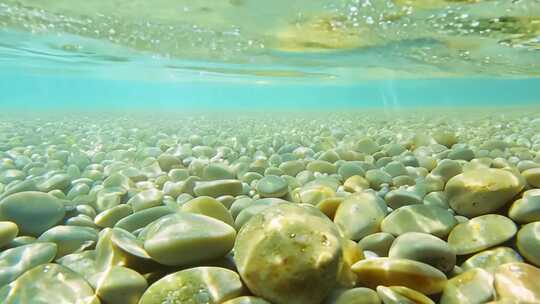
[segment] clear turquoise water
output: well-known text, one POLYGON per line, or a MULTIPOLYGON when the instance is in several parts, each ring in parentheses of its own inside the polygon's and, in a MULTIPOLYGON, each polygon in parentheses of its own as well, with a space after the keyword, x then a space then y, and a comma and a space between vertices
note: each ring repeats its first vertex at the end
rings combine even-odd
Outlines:
POLYGON ((540 103, 540 4, 536 1, 475 1, 460 3, 441 0, 418 1, 411 5, 406 1, 343 1, 299 2, 292 6, 284 1, 262 6, 251 1, 232 1, 220 3, 161 0, 153 5, 138 1, 132 2, 117 0, 110 3, 86 3, 78 1, 16 1, 0 0, 0 103, 4 109, 56 110, 61 109, 105 110, 144 109, 218 110, 291 109, 313 110, 367 107, 396 108, 415 106, 532 106, 540 103))

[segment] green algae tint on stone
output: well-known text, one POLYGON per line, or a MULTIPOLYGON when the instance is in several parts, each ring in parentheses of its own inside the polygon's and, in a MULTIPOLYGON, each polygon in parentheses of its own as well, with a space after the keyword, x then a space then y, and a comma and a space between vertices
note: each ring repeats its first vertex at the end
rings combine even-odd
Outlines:
POLYGON ((144 293, 138 304, 219 304, 224 302, 241 296, 245 292, 239 276, 235 272, 223 268, 213 267, 197 267, 173 273, 161 279, 150 286, 144 293))
POLYGON ((306 207, 290 204, 282 204, 269 208, 250 219, 239 232, 234 247, 235 259, 239 274, 251 292, 275 304, 311 304, 320 303, 337 283, 338 275, 343 263, 342 257, 343 253, 341 240, 336 227, 324 214, 312 207, 306 207))
POLYGON ((65 209, 63 203, 52 195, 40 192, 29 191, 17 193, 9 196, 0 201, 0 220, 4 220, 11 221, 17 224, 22 235, 38 236, 45 231, 58 223, 65 216, 65 209))
POLYGON ((490 214, 488 215, 483 215, 472 219, 464 223, 459 224, 453 229, 448 237, 448 243, 455 251, 459 255, 464 255, 478 252, 503 243, 513 237, 517 231, 516 225, 509 219, 503 216, 494 214, 490 214))
POLYGON ((229 225, 219 220, 203 215, 178 212, 177 213, 165 216, 154 222, 145 228, 141 234, 144 240, 144 248, 153 259, 162 264, 167 265, 188 265, 194 263, 207 261, 225 256, 233 247, 236 235, 236 231, 229 225))
POLYGON ((66 304, 70 303, 83 304, 100 304, 100 301, 89 284, 79 275, 65 267, 55 264, 44 264, 31 269, 16 280, 0 289, 0 302, 4 304, 16 304, 23 303, 42 304, 57 303, 66 304))
POLYGON ((5 250, 0 253, 0 287, 10 283, 26 272, 34 267, 51 262, 55 257, 57 253, 57 245, 49 242, 43 242, 41 243, 29 244, 5 250))

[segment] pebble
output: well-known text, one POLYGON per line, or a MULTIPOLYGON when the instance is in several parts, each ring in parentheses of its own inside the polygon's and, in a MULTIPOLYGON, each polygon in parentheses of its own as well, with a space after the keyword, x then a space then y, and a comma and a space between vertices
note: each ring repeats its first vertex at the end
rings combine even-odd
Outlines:
POLYGON ((234 196, 238 195, 242 193, 242 184, 240 181, 231 179, 223 179, 225 180, 220 180, 204 182, 198 182, 194 188, 194 193, 198 196, 209 196, 215 198, 224 195, 230 195, 234 196))
POLYGON ((495 214, 489 214, 476 217, 464 223, 459 224, 453 228, 448 237, 448 243, 455 251, 457 255, 465 255, 478 252, 485 249, 499 245, 512 238, 517 233, 517 227, 511 220, 503 216, 495 214))
POLYGON ((118 303, 127 304, 137 304, 142 295, 148 286, 146 280, 142 275, 131 269, 124 267, 115 266, 106 270, 105 272, 97 273, 92 276, 88 279, 96 294, 103 303, 112 304, 118 303))
POLYGON ((261 197, 266 198, 277 198, 282 197, 288 193, 288 183, 284 179, 279 176, 273 175, 267 175, 258 181, 256 188, 257 193, 261 195, 261 197))
POLYGON ((466 260, 462 263, 461 268, 466 271, 476 268, 480 268, 492 272, 499 266, 504 264, 523 261, 522 257, 513 249, 508 247, 498 247, 491 249, 482 251, 473 255, 466 260))
POLYGON ((412 289, 406 287, 400 286, 392 286, 388 287, 382 286, 377 286, 377 292, 379 296, 382 300, 384 304, 394 304, 407 303, 430 304, 435 304, 432 300, 426 296, 412 289))
POLYGON ((511 172, 501 169, 476 169, 464 172, 451 178, 446 185, 445 190, 448 197, 450 206, 454 210, 460 215, 471 217, 487 214, 496 211, 511 201, 524 187, 524 182, 522 178, 511 172))
POLYGON ((390 233, 397 236, 407 232, 420 232, 434 235, 440 238, 445 239, 453 228, 457 225, 457 222, 453 215, 448 211, 439 207, 420 204, 415 205, 405 206, 391 212, 381 223, 381 230, 384 232, 390 233))
POLYGON ((444 273, 433 267, 427 264, 407 259, 398 259, 382 257, 359 261, 352 266, 352 270, 358 275, 358 285, 368 287, 373 289, 380 285, 387 286, 401 286, 408 287, 426 295, 436 294, 441 292, 446 284, 447 278, 444 273))
POLYGON ((519 251, 524 258, 529 262, 539 267, 540 267, 540 221, 523 225, 519 231, 518 231, 516 244, 519 251))
POLYGON ((454 267, 456 263, 456 254, 452 248, 444 241, 436 237, 429 234, 413 232, 408 232, 397 237, 389 250, 388 257, 393 258, 398 258, 414 260, 428 264, 446 273, 450 272, 454 267))
POLYGON ((508 215, 514 222, 523 224, 538 221, 540 221, 540 194, 534 194, 528 195, 528 193, 531 193, 530 190, 525 192, 521 198, 516 200, 511 206, 508 212, 508 215))
POLYGON ((480 268, 473 268, 465 272, 454 277, 448 281, 444 289, 441 297, 440 304, 460 304, 465 302, 468 303, 485 303, 495 299, 495 290, 493 286, 494 278, 492 274, 480 268))
POLYGON ((243 285, 237 273, 227 269, 215 267, 194 267, 167 275, 153 284, 145 291, 138 304, 152 304, 175 303, 198 304, 217 304, 234 299, 242 295, 243 291, 243 285))
POLYGON ((280 204, 269 208, 251 218, 239 232, 234 247, 235 259, 239 274, 251 292, 276 304, 296 303, 301 304, 320 303, 336 284, 342 261, 342 246, 340 237, 337 229, 331 221, 317 209, 304 207, 292 204, 280 204))
POLYGON ((185 212, 205 215, 221 221, 233 227, 234 227, 234 220, 232 216, 225 206, 216 199, 206 196, 200 196, 189 201, 182 205, 181 210, 185 212))
POLYGON ((378 233, 374 233, 367 236, 363 238, 358 242, 358 246, 364 250, 369 251, 376 253, 380 257, 387 257, 390 249, 395 239, 395 238, 392 234, 384 232, 380 232, 378 233))
POLYGON ((323 304, 380 304, 381 302, 377 292, 369 288, 361 287, 346 289, 337 289, 332 291, 328 297, 324 300, 323 304))
POLYGON ((522 303, 540 303, 540 269, 524 263, 509 263, 497 267, 494 275, 495 277, 495 282, 494 284, 498 300, 504 300, 522 303))
POLYGON ((0 248, 1 248, 5 246, 15 239, 19 232, 19 230, 16 224, 12 222, 6 221, 0 221, 0 248))
POLYGON ((530 168, 532 169, 528 169, 522 172, 523 177, 525 178, 528 184, 534 187, 539 188, 540 188, 540 168, 530 168))
POLYGON ((141 232, 141 239, 144 240, 144 248, 153 259, 158 262, 165 265, 187 265, 195 263, 207 261, 225 256, 232 249, 236 235, 236 231, 229 225, 221 221, 204 215, 181 212, 164 216, 153 222, 141 232))
POLYGON ((58 225, 44 232, 37 240, 41 242, 49 242, 57 244, 57 250, 56 259, 72 253, 83 251, 86 249, 93 248, 98 240, 98 231, 95 229, 87 227, 68 226, 58 225))
POLYGON ((343 200, 337 209, 334 217, 334 221, 346 238, 357 241, 366 236, 380 231, 380 225, 387 213, 386 205, 384 201, 374 194, 370 192, 365 192, 350 196, 343 200))
POLYGON ((52 195, 40 192, 30 191, 13 194, 0 201, 0 220, 14 222, 18 227, 21 235, 38 236, 61 221, 65 214, 65 209, 63 203, 58 199, 52 195))
POLYGON ((223 304, 270 304, 270 302, 268 302, 265 300, 261 298, 249 296, 244 296, 236 298, 223 302, 223 304))
POLYGON ((95 295, 91 286, 78 274, 63 266, 56 264, 44 264, 31 269, 23 274, 16 280, 0 289, 0 303, 28 303, 37 304, 62 303, 100 304, 100 299, 95 295))
POLYGON ((37 266, 51 262, 55 257, 57 253, 57 245, 49 242, 42 242, 40 243, 24 245, 2 251, 0 254, 0 287, 12 282, 27 271, 37 266))

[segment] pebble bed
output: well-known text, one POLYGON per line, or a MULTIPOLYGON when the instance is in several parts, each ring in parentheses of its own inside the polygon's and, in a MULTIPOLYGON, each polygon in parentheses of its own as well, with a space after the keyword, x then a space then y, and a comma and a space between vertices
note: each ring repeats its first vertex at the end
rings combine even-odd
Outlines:
POLYGON ((243 304, 478 303, 540 303, 540 112, 532 108, 525 111, 471 109, 460 111, 447 111, 390 113, 371 111, 354 113, 288 114, 128 115, 63 115, 55 117, 4 117, 0 123, 0 303, 141 304, 243 304))

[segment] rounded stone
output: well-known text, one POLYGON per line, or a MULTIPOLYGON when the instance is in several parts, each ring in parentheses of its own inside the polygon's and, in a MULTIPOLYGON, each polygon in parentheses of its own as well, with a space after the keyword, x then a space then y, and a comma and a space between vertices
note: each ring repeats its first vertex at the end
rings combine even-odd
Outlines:
POLYGON ((237 273, 227 269, 215 267, 197 267, 173 273, 164 277, 153 284, 145 291, 138 304, 188 303, 191 304, 219 304, 238 297, 242 295, 243 291, 243 285, 237 273))
POLYGON ((58 248, 56 257, 59 258, 69 254, 85 250, 94 246, 98 239, 98 231, 95 229, 87 227, 71 226, 66 226, 60 225, 52 228, 43 233, 38 239, 38 241, 45 242, 51 242, 57 244, 57 248, 58 248))
POLYGON ((300 304, 320 303, 335 285, 343 262, 342 258, 343 254, 341 240, 338 230, 328 218, 315 208, 309 208, 291 204, 280 204, 269 208, 251 218, 238 233, 234 248, 236 265, 243 280, 253 294, 268 300, 275 304, 295 303, 300 304))
POLYGON ((534 187, 539 188, 540 188, 540 168, 530 168, 532 169, 528 169, 522 172, 523 177, 525 178, 528 184, 534 187))
POLYGON ((137 194, 128 200, 127 204, 131 205, 134 212, 149 208, 158 206, 162 204, 163 198, 164 195, 162 191, 152 188, 152 189, 145 190, 137 194))
POLYGON ((257 193, 261 195, 261 197, 265 197, 278 198, 283 196, 288 193, 288 185, 287 181, 279 176, 273 175, 267 175, 258 181, 256 188, 257 193))
POLYGON ((373 193, 369 192, 363 192, 347 197, 339 206, 334 217, 334 221, 345 237, 356 241, 366 236, 380 231, 380 225, 387 213, 386 206, 383 200, 373 193))
POLYGON ((10 283, 28 270, 39 265, 51 262, 55 258, 57 251, 57 245, 53 243, 43 242, 41 243, 35 243, 8 249, 0 253, 0 287, 10 283))
POLYGON ((221 221, 204 215, 181 212, 165 216, 153 222, 141 232, 144 242, 144 248, 153 259, 162 264, 167 265, 188 265, 194 263, 211 260, 225 256, 232 248, 235 240, 236 232, 231 226, 221 221))
POLYGON ((492 274, 487 271, 480 268, 473 268, 448 280, 440 300, 440 304, 451 304, 472 303, 486 303, 493 299, 495 295, 495 291, 493 286, 494 278, 492 274))
POLYGON ((480 268, 492 272, 499 266, 504 264, 523 261, 522 257, 514 250, 508 247, 498 247, 496 248, 482 251, 470 257, 462 263, 461 268, 466 271, 476 268, 480 268))
POLYGON ((145 278, 140 274, 135 271, 128 268, 115 266, 106 270, 105 272, 97 273, 89 278, 90 283, 94 289, 96 294, 104 303, 111 304, 121 303, 124 304, 137 304, 142 295, 148 286, 145 278))
POLYGON ((62 220, 65 214, 65 209, 63 203, 58 199, 52 195, 40 192, 29 191, 27 192, 20 192, 9 196, 0 201, 0 220, 4 220, 11 221, 17 224, 22 235, 37 236, 58 223, 62 220))
POLYGON ((395 238, 392 234, 384 232, 378 232, 380 233, 375 233, 367 236, 361 239, 358 243, 359 247, 366 251, 370 251, 376 253, 380 257, 388 257, 389 250, 393 243, 395 238))
POLYGON ((45 264, 36 267, 26 272, 16 280, 0 289, 0 302, 5 304, 18 303, 46 304, 53 303, 100 304, 100 302, 92 288, 81 276, 69 269, 63 266, 55 264, 45 264))
POLYGON ((5 246, 11 242, 17 235, 19 231, 19 230, 16 224, 12 222, 6 221, 0 221, 0 248, 1 248, 5 246))
POLYGON ((217 200, 211 197, 206 196, 203 196, 192 199, 181 206, 182 211, 196 214, 200 214, 205 215, 224 222, 233 227, 234 227, 234 221, 231 214, 224 205, 217 200))
POLYGON ((529 223, 531 222, 540 221, 540 195, 523 195, 523 197, 519 199, 514 202, 509 210, 508 215, 511 219, 517 223, 529 223))
POLYGON ((360 192, 364 190, 369 189, 370 186, 368 181, 363 177, 359 175, 354 175, 347 178, 344 183, 344 190, 350 192, 360 192))
POLYGON ((98 214, 94 219, 94 223, 99 227, 103 228, 110 227, 108 228, 114 227, 115 224, 122 219, 134 213, 133 212, 131 205, 126 204, 122 204, 103 211, 98 214))
POLYGON ((392 286, 388 287, 382 286, 377 286, 377 293, 382 300, 384 304, 400 304, 404 303, 425 304, 435 304, 431 299, 415 290, 402 286, 392 286))
POLYGON ((498 300, 514 301, 511 303, 540 303, 540 269, 531 265, 523 263, 509 263, 497 267, 495 273, 495 287, 498 300))
POLYGON ((373 290, 369 288, 361 287, 356 288, 346 289, 339 289, 333 290, 323 303, 324 304, 380 304, 381 301, 377 293, 373 290))
POLYGON ((390 213, 381 223, 381 230, 384 232, 390 233, 397 236, 407 232, 420 232, 434 235, 440 238, 445 239, 457 222, 453 215, 449 211, 436 206, 419 204, 415 205, 410 205, 399 208, 390 213))
POLYGON ((446 273, 450 272, 454 267, 456 263, 456 255, 452 248, 444 241, 434 236, 424 233, 410 232, 398 236, 393 243, 389 251, 388 257, 393 258, 398 258, 414 260, 428 264, 446 273))
POLYGON ((517 233, 517 227, 509 218, 495 214, 489 214, 476 217, 464 223, 461 223, 455 226, 448 237, 448 244, 455 250, 457 255, 464 255, 478 252, 485 249, 501 244, 510 239, 517 233))
POLYGON ((227 302, 223 302, 223 304, 272 304, 263 299, 258 297, 248 296, 243 296, 241 297, 236 298, 226 301, 227 302))
POLYGON ((408 287, 426 295, 440 293, 443 289, 447 279, 444 273, 437 269, 427 264, 407 259, 379 258, 374 258, 357 262, 352 266, 352 270, 358 275, 358 285, 371 288, 375 288, 380 285, 387 286, 401 286, 408 287))
POLYGON ((126 230, 132 232, 138 229, 145 227, 154 221, 166 215, 174 213, 174 211, 169 208, 165 206, 159 206, 142 210, 134 213, 128 216, 123 218, 116 223, 114 227, 121 228, 126 230))
POLYGON ((522 226, 517 235, 517 240, 516 244, 519 251, 524 258, 528 261, 536 266, 540 267, 540 221, 538 221, 522 226))
POLYGON ((242 193, 242 184, 240 181, 232 179, 225 179, 221 180, 202 182, 198 182, 195 186, 193 192, 198 196, 209 196, 215 198, 224 195, 230 195, 234 196, 238 195, 242 193))
POLYGON ((522 178, 515 174, 502 169, 490 169, 475 169, 466 171, 451 178, 446 185, 445 190, 449 200, 449 205, 460 215, 471 217, 490 213, 495 211, 504 206, 524 188, 524 182, 522 178))
POLYGON ((339 197, 335 196, 337 197, 331 197, 323 200, 317 204, 317 208, 332 220, 334 219, 336 212, 340 204, 343 202, 344 198, 343 197, 339 197))

